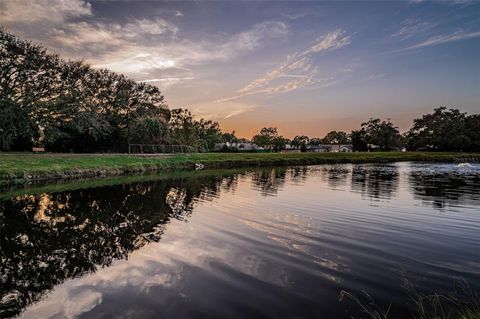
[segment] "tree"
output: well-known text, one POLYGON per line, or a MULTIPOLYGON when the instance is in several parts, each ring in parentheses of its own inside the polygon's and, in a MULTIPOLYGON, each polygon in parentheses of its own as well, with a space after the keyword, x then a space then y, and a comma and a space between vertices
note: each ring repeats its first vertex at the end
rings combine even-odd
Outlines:
POLYGON ((267 149, 271 149, 273 147, 273 143, 274 139, 278 137, 277 127, 263 127, 258 134, 254 135, 252 139, 253 143, 254 143, 259 146, 267 149))
POLYGON ((435 108, 433 113, 424 115, 420 118, 414 119, 414 124, 407 134, 408 147, 411 149, 425 149, 443 151, 457 151, 474 149, 475 142, 472 143, 472 137, 475 141, 475 132, 477 125, 478 117, 470 117, 468 121, 466 113, 462 113, 456 109, 448 109, 444 106, 439 108, 435 108))
POLYGON ((475 115, 470 115, 466 117, 465 121, 465 125, 466 135, 469 137, 470 141, 470 145, 466 145, 466 150, 470 151, 479 152, 480 150, 480 114, 473 114, 475 115))
POLYGON ((193 147, 200 151, 204 151, 213 150, 215 143, 221 142, 222 138, 222 134, 218 123, 213 121, 201 119, 196 121, 191 113, 191 112, 186 109, 173 109, 171 112, 171 117, 169 122, 170 134, 170 142, 174 144, 188 145, 193 147))
POLYGON ((261 147, 278 152, 285 148, 288 141, 289 140, 279 135, 276 127, 265 127, 260 130, 260 132, 252 138, 252 142, 261 147))
POLYGON ((147 144, 166 144, 168 137, 168 125, 163 118, 157 118, 146 116, 136 119, 129 128, 129 135, 128 133, 130 143, 147 144))
POLYGON ((221 142, 222 138, 222 133, 220 129, 219 123, 214 121, 201 119, 198 122, 198 129, 199 139, 201 140, 202 150, 209 151, 214 149, 214 145, 221 142))
POLYGON ((353 130, 350 135, 351 142, 353 150, 356 151, 367 151, 368 149, 367 135, 365 131, 366 130, 361 129, 359 130, 353 130))
POLYGON ((332 131, 328 133, 327 133, 325 137, 323 139, 323 144, 346 144, 350 143, 350 140, 348 134, 344 132, 340 131, 332 131))
POLYGON ((222 134, 221 141, 225 143, 227 143, 227 142, 231 144, 238 143, 240 142, 240 140, 239 138, 235 136, 235 131, 233 131, 230 133, 227 132, 222 134))
POLYGON ((56 66, 58 62, 58 56, 51 54, 47 54, 45 49, 25 41, 20 40, 0 28, 0 102, 1 112, 0 119, 1 123, 0 132, 1 150, 23 150, 31 148, 33 142, 39 135, 38 116, 54 94, 58 92, 58 84, 56 80, 58 73, 56 66))
POLYGON ((163 96, 157 87, 135 81, 124 76, 102 69, 94 69, 80 61, 65 61, 57 55, 48 53, 45 48, 20 39, 0 29, 0 146, 2 150, 29 150, 33 144, 44 143, 47 150, 54 151, 74 150, 78 152, 113 151, 125 150, 131 133, 136 131, 128 126, 138 126, 137 119, 149 117, 164 122, 168 121, 168 110, 163 96))
POLYGON ((368 144, 376 145, 381 149, 379 150, 387 151, 391 150, 396 147, 400 146, 401 138, 398 128, 394 126, 390 120, 384 121, 386 120, 374 119, 371 118, 369 121, 362 123, 361 128, 362 134, 364 134, 365 141, 368 144))
POLYGON ((303 151, 301 152, 305 152, 309 143, 309 139, 307 136, 303 135, 299 136, 295 136, 291 141, 291 145, 298 149, 299 148, 303 151))
POLYGON ((323 139, 319 138, 311 138, 309 141, 309 145, 313 146, 317 146, 321 144, 323 144, 323 139))
POLYGON ((284 136, 278 136, 274 138, 272 142, 272 150, 275 152, 279 152, 284 149, 285 149, 287 143, 288 145, 289 141, 288 139, 283 137, 284 136))

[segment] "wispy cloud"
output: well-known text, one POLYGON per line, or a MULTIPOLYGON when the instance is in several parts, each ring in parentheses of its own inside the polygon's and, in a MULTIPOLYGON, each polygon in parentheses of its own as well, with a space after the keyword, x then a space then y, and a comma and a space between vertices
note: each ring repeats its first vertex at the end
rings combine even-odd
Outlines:
POLYGON ((341 48, 351 43, 351 38, 343 29, 338 29, 329 33, 315 41, 310 48, 302 52, 297 52, 287 57, 286 61, 280 64, 276 67, 262 76, 256 79, 237 91, 235 95, 217 100, 216 103, 234 100, 246 96, 262 93, 270 95, 273 94, 289 92, 315 83, 328 81, 330 79, 318 79, 319 70, 314 64, 312 59, 315 55, 341 48))
POLYGON ((257 104, 251 103, 246 103, 239 101, 227 101, 221 104, 213 103, 202 103, 191 105, 193 113, 197 116, 202 117, 206 119, 226 119, 255 110, 259 107, 257 104))
POLYGON ((291 20, 297 20, 302 18, 308 15, 309 14, 305 12, 303 13, 285 13, 281 15, 291 20))
POLYGON ((279 21, 267 21, 256 24, 241 32, 219 36, 206 37, 200 41, 186 37, 178 37, 179 27, 174 21, 176 17, 180 17, 184 14, 179 11, 170 12, 169 17, 149 19, 145 18, 131 18, 127 21, 120 22, 97 18, 88 2, 81 0, 52 0, 48 7, 43 0, 20 0, 0 2, 0 20, 8 29, 25 37, 42 43, 52 50, 69 58, 82 59, 97 67, 109 68, 114 71, 127 74, 137 79, 171 79, 167 81, 160 81, 156 84, 161 86, 177 84, 194 77, 190 68, 196 65, 229 60, 253 51, 271 40, 285 36, 288 32, 288 25, 279 21))
POLYGON ((400 23, 400 28, 394 33, 392 35, 393 38, 398 38, 402 41, 426 32, 427 31, 435 27, 437 25, 428 21, 424 21, 417 18, 408 18, 400 23))
MULTIPOLYGON (((450 5, 463 5, 461 6, 469 5, 475 2, 475 0, 445 0, 443 1, 436 1, 436 3, 450 5)), ((418 4, 423 3, 428 1, 426 0, 409 0, 408 3, 411 4, 418 4)))
POLYGON ((433 46, 446 43, 460 41, 480 37, 480 31, 467 32, 463 30, 460 30, 453 33, 444 35, 440 35, 432 37, 424 41, 414 45, 398 50, 399 51, 404 51, 422 48, 424 47, 433 46))
POLYGON ((163 78, 158 78, 144 79, 137 81, 139 82, 148 83, 152 83, 161 87, 164 89, 176 84, 182 83, 186 81, 190 81, 195 79, 195 77, 165 77, 163 78))
POLYGON ((91 6, 88 2, 80 0, 51 0, 47 2, 40 0, 17 0, 13 1, 0 1, 0 21, 4 24, 9 24, 14 23, 18 25, 21 24, 29 24, 41 21, 45 21, 51 23, 62 22, 69 18, 73 18, 83 16, 91 16, 92 14, 91 6))
POLYGON ((364 81, 372 81, 377 80, 386 76, 388 74, 384 73, 379 73, 381 74, 371 74, 365 77, 364 76, 364 81))

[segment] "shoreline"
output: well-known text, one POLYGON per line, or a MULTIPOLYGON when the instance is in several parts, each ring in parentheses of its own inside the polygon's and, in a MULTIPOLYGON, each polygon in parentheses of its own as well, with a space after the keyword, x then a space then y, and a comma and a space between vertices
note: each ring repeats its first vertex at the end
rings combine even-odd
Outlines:
POLYGON ((99 178, 126 175, 184 170, 195 170, 195 163, 202 163, 205 169, 215 169, 272 166, 316 165, 321 164, 354 163, 386 163, 406 161, 429 162, 445 162, 480 161, 480 153, 438 152, 356 152, 352 153, 196 153, 172 155, 168 154, 149 155, 109 154, 93 154, 21 153, 0 153, 0 186, 18 185, 39 182, 87 178, 99 178))

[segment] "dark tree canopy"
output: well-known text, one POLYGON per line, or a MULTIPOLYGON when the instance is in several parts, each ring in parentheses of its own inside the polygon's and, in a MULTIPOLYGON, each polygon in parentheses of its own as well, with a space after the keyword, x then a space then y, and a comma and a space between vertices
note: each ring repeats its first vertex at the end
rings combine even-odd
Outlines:
POLYGON ((288 143, 288 139, 284 138, 283 136, 279 135, 276 127, 265 127, 261 129, 259 133, 252 137, 252 141, 257 145, 266 149, 278 152, 285 148, 286 144, 288 143))
POLYGON ((323 144, 346 144, 350 143, 350 139, 347 133, 340 131, 332 131, 328 133, 327 133, 323 140, 322 139, 323 144))
POLYGON ((389 151, 401 146, 402 138, 397 127, 389 120, 371 119, 370 120, 361 124, 360 130, 354 130, 351 134, 351 140, 354 150, 359 151, 365 151, 369 149, 376 149, 384 151, 389 151))
POLYGON ((308 145, 310 141, 309 137, 304 135, 299 136, 297 135, 292 139, 290 143, 293 147, 301 149, 303 151, 301 152, 306 151, 308 145))
MULTIPOLYGON (((2 150, 29 150, 33 144, 44 144, 47 150, 56 151, 117 151, 124 150, 129 140, 151 139, 152 130, 147 130, 144 137, 138 134, 132 136, 128 126, 134 125, 138 126, 140 119, 158 122, 156 126, 165 126, 168 120, 168 110, 163 96, 157 87, 142 83, 138 83, 124 76, 102 69, 94 69, 82 62, 65 60, 41 47, 20 39, 0 29, 0 146, 2 150)), ((165 135, 166 129, 156 131, 165 135)), ((165 136, 155 136, 156 140, 165 136)))
MULTIPOLYGON (((212 150, 215 144, 224 141, 224 137, 217 122, 202 119, 198 120, 194 118, 190 111, 186 109, 173 109, 171 112, 171 117, 169 122, 170 132, 170 139, 173 144, 179 144, 191 146, 198 151, 203 151, 212 150)), ((226 136, 227 139, 235 139, 233 132, 231 136, 226 136)))
POLYGON ((413 150, 423 149, 427 150, 450 151, 480 151, 480 117, 478 114, 470 115, 463 113, 456 109, 448 109, 445 107, 435 108, 433 113, 424 115, 420 118, 415 119, 412 127, 406 134, 409 148, 413 150))

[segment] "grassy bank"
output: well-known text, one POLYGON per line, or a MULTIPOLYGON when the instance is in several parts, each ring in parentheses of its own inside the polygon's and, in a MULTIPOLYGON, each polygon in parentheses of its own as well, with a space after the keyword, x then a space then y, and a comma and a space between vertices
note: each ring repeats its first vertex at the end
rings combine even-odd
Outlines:
POLYGON ((441 152, 436 153, 428 152, 382 152, 360 153, 293 153, 289 154, 279 153, 217 153, 183 154, 167 156, 142 156, 106 154, 43 154, 21 153, 0 153, 0 184, 19 184, 38 181, 103 176, 110 176, 144 172, 163 171, 182 169, 193 170, 195 163, 201 163, 207 168, 227 168, 257 166, 308 165, 316 164, 339 163, 389 162, 402 161, 435 161, 448 162, 461 161, 465 159, 480 160, 480 154, 453 153, 441 152))

